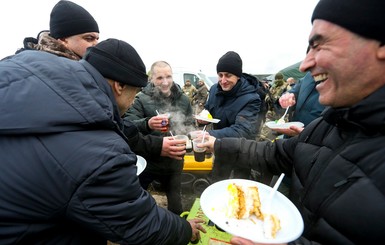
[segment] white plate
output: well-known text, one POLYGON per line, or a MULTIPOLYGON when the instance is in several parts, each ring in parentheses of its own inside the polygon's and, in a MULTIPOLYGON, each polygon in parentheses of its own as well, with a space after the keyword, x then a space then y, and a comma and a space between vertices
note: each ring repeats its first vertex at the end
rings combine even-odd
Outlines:
POLYGON ((211 119, 203 117, 199 115, 195 115, 195 118, 199 120, 205 121, 213 123, 217 123, 221 120, 219 119, 211 119))
POLYGON ((253 215, 247 219, 240 219, 230 218, 226 216, 226 208, 228 195, 227 188, 230 183, 235 183, 242 186, 257 186, 259 190, 262 206, 262 212, 264 212, 264 203, 268 197, 272 188, 259 182, 243 179, 229 179, 214 183, 205 189, 202 194, 200 200, 201 207, 205 215, 214 223, 222 229, 235 236, 239 236, 253 241, 259 243, 286 243, 294 240, 301 236, 304 226, 302 218, 299 212, 292 202, 289 199, 279 192, 275 194, 271 204, 271 213, 275 214, 280 220, 281 230, 278 231, 275 238, 266 238, 263 233, 263 221, 259 220, 253 215))
POLYGON ((270 122, 266 122, 266 126, 270 128, 271 129, 289 129, 290 127, 291 126, 304 127, 304 124, 301 122, 295 122, 279 123, 281 124, 274 122, 276 121, 268 121, 270 122))
POLYGON ((137 168, 137 175, 141 175, 139 174, 142 173, 146 167, 147 163, 145 159, 141 156, 137 155, 137 160, 136 164, 137 168))

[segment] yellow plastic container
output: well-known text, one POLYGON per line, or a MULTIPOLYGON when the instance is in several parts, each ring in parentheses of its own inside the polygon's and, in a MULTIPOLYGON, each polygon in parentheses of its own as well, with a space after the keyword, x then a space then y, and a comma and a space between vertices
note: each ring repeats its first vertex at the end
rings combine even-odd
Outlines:
POLYGON ((183 170, 186 171, 190 172, 193 171, 211 171, 212 169, 213 159, 212 155, 210 158, 207 158, 207 156, 203 162, 197 162, 194 160, 194 156, 192 152, 191 153, 187 153, 184 158, 184 166, 183 170))

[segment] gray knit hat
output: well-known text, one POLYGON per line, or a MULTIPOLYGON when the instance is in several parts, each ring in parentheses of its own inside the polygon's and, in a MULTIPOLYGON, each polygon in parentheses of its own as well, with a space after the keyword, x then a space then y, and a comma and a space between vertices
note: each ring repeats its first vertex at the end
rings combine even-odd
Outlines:
POLYGON ((148 78, 145 66, 141 58, 134 48, 129 44, 123 41, 111 38, 103 41, 92 47, 87 48, 87 51, 83 58, 85 60, 97 69, 105 78, 109 78, 122 83, 137 87, 143 87, 147 85, 148 78))
POLYGON ((314 10, 311 21, 313 22, 316 19, 320 19, 325 20, 340 26, 352 32, 364 37, 377 40, 384 44, 385 44, 385 0, 320 0, 314 10))
POLYGON ((50 35, 55 39, 67 37, 83 33, 92 32, 99 32, 98 24, 89 12, 82 7, 70 1, 60 0, 54 7, 51 12, 50 17, 50 35))

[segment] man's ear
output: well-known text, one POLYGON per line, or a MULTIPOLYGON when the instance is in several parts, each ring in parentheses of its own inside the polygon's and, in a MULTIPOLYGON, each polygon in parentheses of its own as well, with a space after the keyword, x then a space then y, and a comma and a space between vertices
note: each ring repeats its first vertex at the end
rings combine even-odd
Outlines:
POLYGON ((385 60, 385 44, 381 44, 381 45, 378 50, 377 53, 377 57, 382 60, 385 60))
POLYGON ((112 81, 111 85, 112 89, 117 95, 121 95, 123 90, 124 85, 123 87, 119 82, 113 81, 112 81))

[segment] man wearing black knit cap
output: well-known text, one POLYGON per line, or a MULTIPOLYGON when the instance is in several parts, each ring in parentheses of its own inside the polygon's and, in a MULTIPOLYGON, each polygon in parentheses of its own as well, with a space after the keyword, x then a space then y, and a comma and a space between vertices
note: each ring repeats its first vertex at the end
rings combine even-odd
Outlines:
POLYGON ((0 224, 0 244, 107 244, 107 240, 121 244, 186 244, 191 240, 199 239, 199 230, 204 231, 200 224, 203 220, 195 219, 188 221, 156 205, 155 200, 141 187, 137 176, 136 155, 131 151, 123 131, 122 114, 126 111, 133 99, 137 88, 147 84, 147 77, 145 67, 141 58, 132 46, 120 40, 108 39, 89 49, 84 60, 76 61, 46 53, 27 50, 0 62, 0 91, 2 119, 0 123, 0 154, 2 158, 0 166, 0 224))
MULTIPOLYGON (((209 111, 213 118, 220 119, 218 123, 212 125, 213 129, 207 130, 208 134, 217 138, 232 137, 252 139, 256 138, 258 126, 257 121, 260 109, 261 100, 257 92, 259 87, 257 79, 250 75, 243 73, 242 68, 242 60, 238 53, 233 51, 229 51, 222 56, 218 61, 217 67, 218 83, 213 85, 210 89, 208 100, 205 105, 205 109, 209 111)), ((215 157, 214 161, 211 181, 215 182, 220 180, 229 178, 232 171, 234 177, 241 178, 250 178, 250 168, 240 168, 234 163, 219 163, 215 157)), ((197 120, 201 124, 208 124, 205 121, 197 120)))
MULTIPOLYGON (((215 156, 228 159, 254 168, 264 174, 283 172, 291 177, 290 199, 296 206, 300 212, 304 222, 303 234, 294 241, 286 240, 291 244, 383 244, 385 240, 385 111, 385 2, 381 0, 320 0, 312 15, 312 28, 309 38, 309 50, 299 69, 310 72, 314 79, 319 96, 319 102, 327 107, 320 117, 309 123, 299 135, 288 139, 279 139, 273 142, 256 142, 234 139, 211 140, 207 145, 211 149, 215 148, 215 156)), ((259 244, 239 238, 232 238, 232 244, 259 244)), ((288 230, 282 225, 282 231, 277 233, 277 238, 288 230)))
POLYGON ((36 38, 28 37, 24 39, 24 47, 16 52, 18 52, 31 49, 36 50, 40 50, 48 52, 74 60, 80 60, 85 53, 87 48, 96 45, 99 39, 99 28, 97 23, 90 13, 85 9, 79 5, 73 2, 65 0, 60 0, 53 8, 50 15, 50 23, 49 21, 50 31, 41 31, 36 38))

